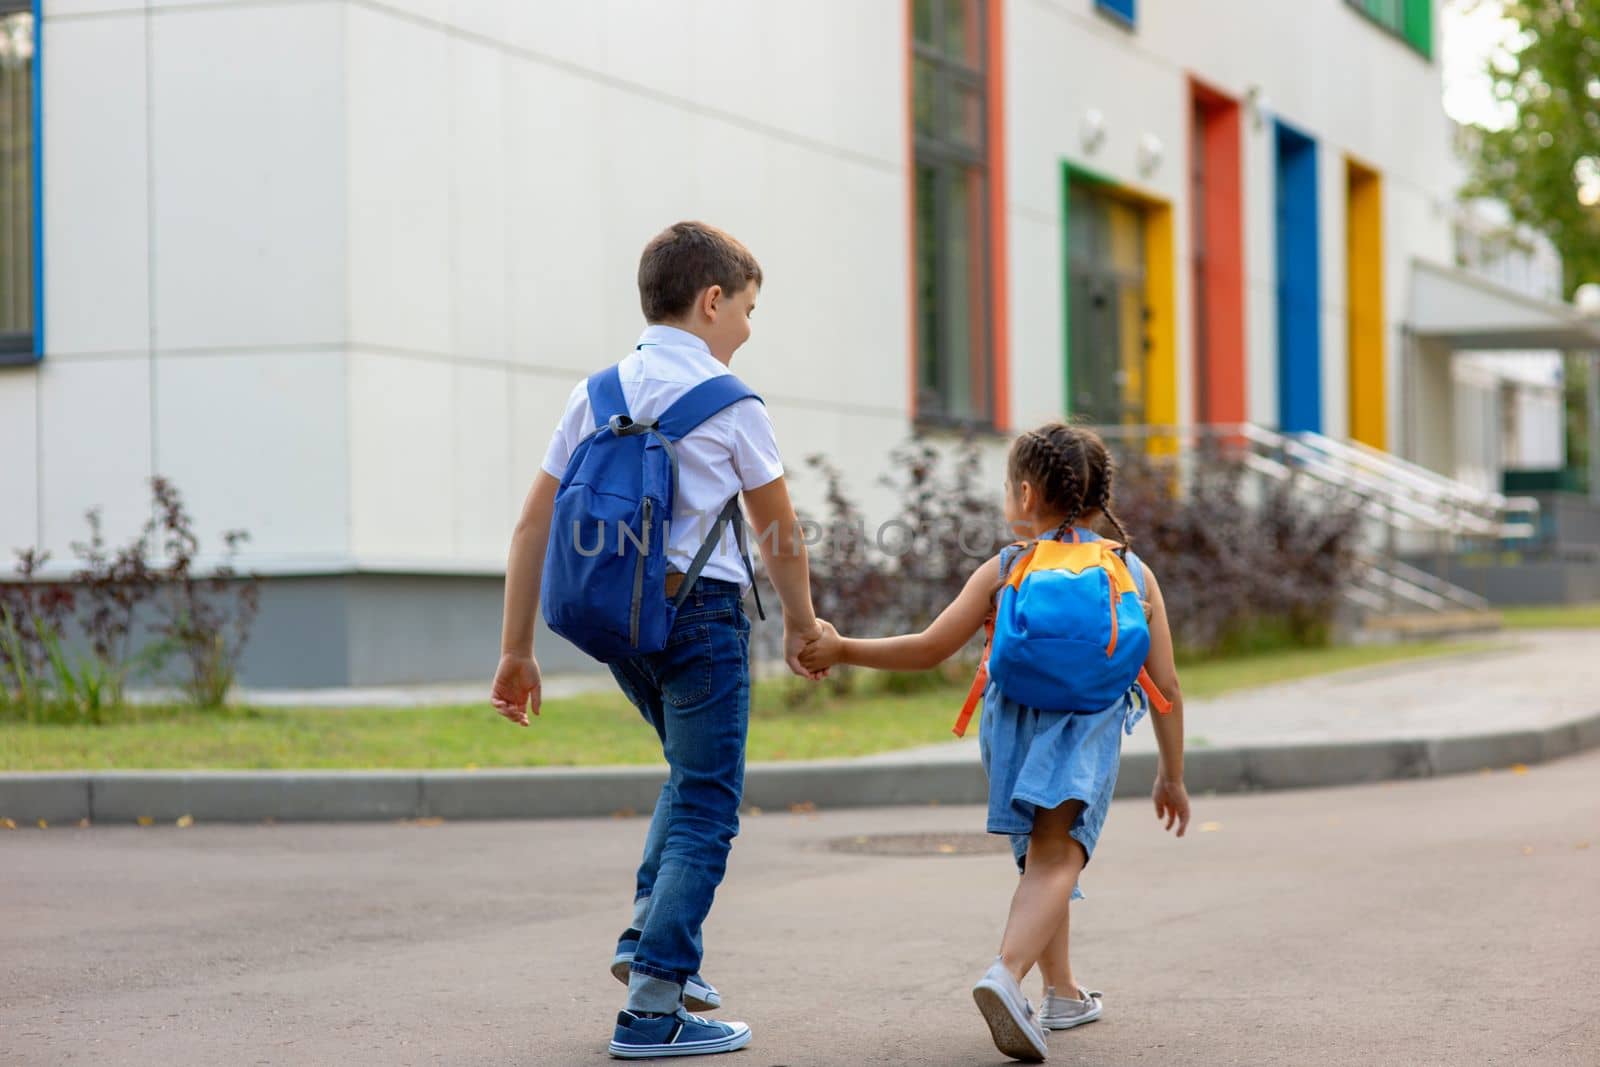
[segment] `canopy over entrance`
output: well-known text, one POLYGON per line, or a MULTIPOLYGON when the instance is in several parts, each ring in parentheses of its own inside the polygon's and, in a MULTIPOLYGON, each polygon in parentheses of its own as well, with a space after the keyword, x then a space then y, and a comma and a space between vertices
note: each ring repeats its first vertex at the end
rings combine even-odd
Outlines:
POLYGON ((1527 296, 1460 269, 1413 260, 1410 316, 1407 324, 1413 335, 1424 341, 1437 341, 1455 350, 1600 350, 1600 320, 1584 317, 1569 305, 1527 296))

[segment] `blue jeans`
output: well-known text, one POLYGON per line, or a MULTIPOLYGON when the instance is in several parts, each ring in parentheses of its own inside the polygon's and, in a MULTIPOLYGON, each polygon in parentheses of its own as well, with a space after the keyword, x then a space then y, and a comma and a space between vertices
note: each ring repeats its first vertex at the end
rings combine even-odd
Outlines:
POLYGON ((670 772, 655 809, 637 877, 634 924, 642 933, 632 965, 628 1008, 636 1011, 669 1012, 678 1008, 685 979, 698 972, 701 960, 701 928, 724 874, 732 840, 738 832, 749 712, 749 622, 742 609, 740 588, 732 583, 701 578, 682 606, 664 650, 613 664, 612 672, 624 692, 659 735, 670 772))

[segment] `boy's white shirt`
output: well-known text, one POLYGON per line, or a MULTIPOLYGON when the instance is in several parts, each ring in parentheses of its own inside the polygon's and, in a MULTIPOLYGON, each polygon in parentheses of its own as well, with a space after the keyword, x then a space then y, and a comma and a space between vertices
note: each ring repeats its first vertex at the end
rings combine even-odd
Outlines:
MULTIPOLYGON (((716 515, 733 495, 766 485, 784 475, 774 429, 764 404, 754 399, 741 400, 706 421, 678 442, 679 477, 667 561, 675 570, 686 571, 716 515)), ((636 420, 655 420, 692 387, 712 377, 730 373, 699 337, 674 327, 653 324, 645 329, 634 352, 620 362, 619 374, 629 415, 636 420)), ((574 387, 541 466, 545 472, 560 480, 577 445, 596 428, 585 381, 574 387)), ((748 586, 748 577, 732 537, 725 533, 702 572, 705 576, 748 586)))

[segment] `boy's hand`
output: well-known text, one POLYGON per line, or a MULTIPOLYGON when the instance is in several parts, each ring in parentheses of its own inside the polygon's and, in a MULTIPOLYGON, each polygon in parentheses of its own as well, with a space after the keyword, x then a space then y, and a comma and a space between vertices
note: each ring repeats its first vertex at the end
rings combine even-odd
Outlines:
POLYGON ((809 671, 825 671, 839 662, 842 652, 843 641, 835 627, 830 622, 818 619, 820 635, 806 645, 800 652, 799 657, 802 666, 809 671))
POLYGON ((785 618, 784 653, 786 662, 793 673, 814 681, 825 677, 827 673, 826 669, 815 671, 804 666, 800 659, 801 650, 820 637, 822 632, 821 623, 817 620, 813 619, 809 626, 800 626, 785 618))
POLYGON ((1153 787, 1152 796, 1158 820, 1165 819, 1165 829, 1172 831, 1175 821, 1177 825, 1176 837, 1183 837, 1190 820, 1190 801, 1182 780, 1170 780, 1158 777, 1153 787))
POLYGON ((505 653, 501 657, 492 686, 490 701, 497 712, 512 722, 525 727, 529 725, 529 706, 534 716, 539 714, 542 698, 542 684, 538 665, 534 656, 505 653))

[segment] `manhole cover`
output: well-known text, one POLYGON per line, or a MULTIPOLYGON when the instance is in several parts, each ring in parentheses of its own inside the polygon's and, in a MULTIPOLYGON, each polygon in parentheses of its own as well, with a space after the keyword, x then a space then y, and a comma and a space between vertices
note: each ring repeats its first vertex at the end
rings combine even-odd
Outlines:
POLYGON ((845 853, 896 856, 968 855, 1010 852, 1011 846, 1008 837, 976 832, 954 832, 950 833, 920 833, 861 835, 833 839, 828 844, 831 850, 845 853))

